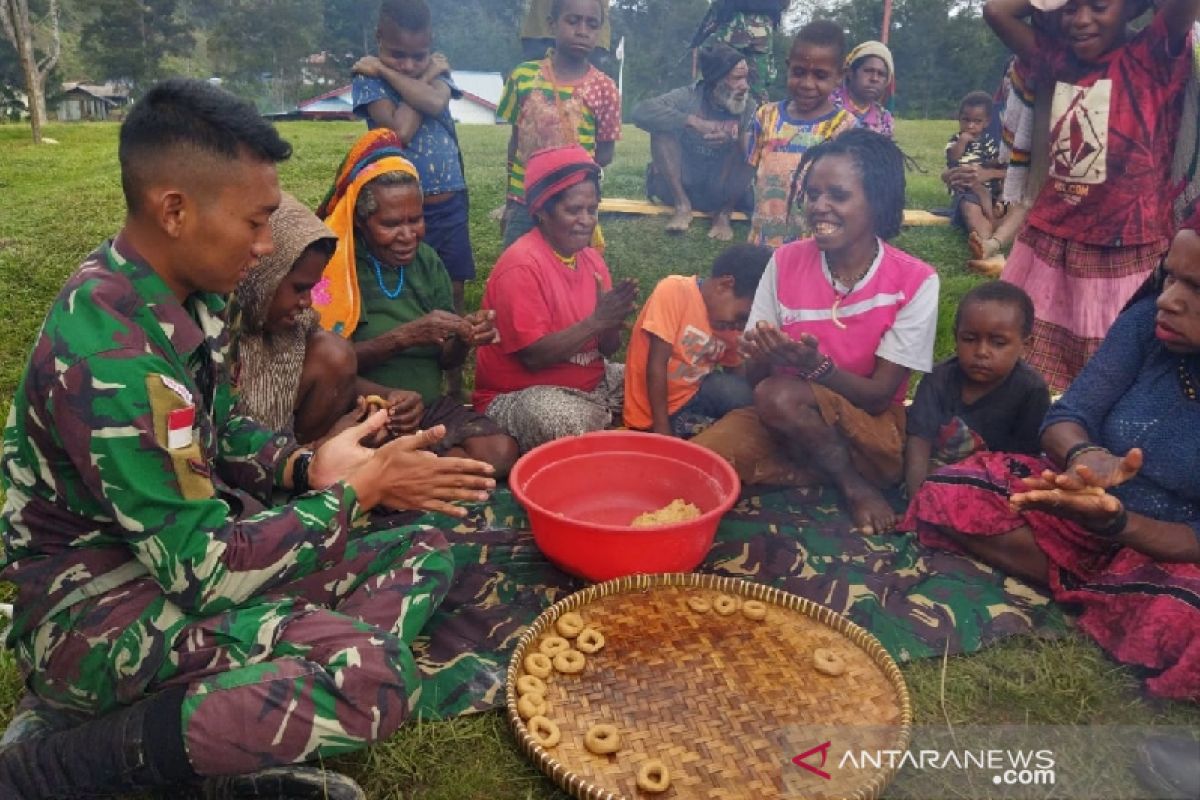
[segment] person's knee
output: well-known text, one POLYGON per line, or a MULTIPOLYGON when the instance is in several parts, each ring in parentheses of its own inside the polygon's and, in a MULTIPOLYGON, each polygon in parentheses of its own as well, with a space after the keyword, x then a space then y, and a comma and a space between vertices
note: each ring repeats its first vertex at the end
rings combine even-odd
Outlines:
POLYGON ((797 432, 824 423, 816 407, 816 399, 811 388, 807 383, 793 378, 773 377, 760 382, 754 389, 754 406, 763 424, 772 429, 797 432))
POLYGON ((469 457, 492 465, 495 471, 494 477, 499 480, 507 476, 520 454, 520 449, 516 439, 506 434, 496 434, 492 435, 471 437, 463 442, 463 449, 469 457))
POLYGON ((352 344, 341 337, 324 331, 319 331, 310 336, 306 348, 304 366, 304 374, 313 378, 315 382, 326 384, 351 380, 357 375, 357 358, 352 344))

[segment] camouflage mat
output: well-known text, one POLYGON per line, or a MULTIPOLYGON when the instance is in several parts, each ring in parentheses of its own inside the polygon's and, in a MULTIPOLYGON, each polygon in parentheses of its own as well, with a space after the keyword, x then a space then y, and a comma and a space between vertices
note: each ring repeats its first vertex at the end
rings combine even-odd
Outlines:
MULTIPOLYGON (((923 548, 912 535, 865 537, 851 532, 849 518, 837 505, 836 493, 789 491, 746 494, 722 522, 713 548, 699 571, 742 578, 778 587, 835 609, 873 633, 898 661, 973 652, 1003 637, 1021 634, 1053 635, 1066 629, 1066 619, 1045 595, 961 556, 923 548)), ((503 704, 503 682, 509 656, 522 630, 545 608, 586 584, 556 569, 541 556, 527 530, 524 512, 505 488, 449 533, 458 573, 446 600, 414 646, 425 679, 417 710, 425 718, 443 718, 490 709, 503 704)), ((419 521, 442 527, 447 518, 430 515, 419 521)))

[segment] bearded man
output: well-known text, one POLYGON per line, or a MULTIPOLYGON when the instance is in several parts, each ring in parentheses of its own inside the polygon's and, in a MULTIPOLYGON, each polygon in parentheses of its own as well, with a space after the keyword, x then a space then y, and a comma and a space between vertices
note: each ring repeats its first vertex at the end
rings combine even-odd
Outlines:
POLYGON ((703 46, 699 54, 701 81, 640 102, 632 111, 633 123, 650 133, 652 160, 646 172, 647 197, 674 206, 675 212, 666 226, 667 232, 682 233, 690 226, 693 209, 714 214, 709 237, 723 241, 733 239, 730 217, 734 210, 753 211, 751 183, 753 172, 746 162, 747 133, 757 107, 749 92, 749 68, 742 54, 721 42, 703 46))

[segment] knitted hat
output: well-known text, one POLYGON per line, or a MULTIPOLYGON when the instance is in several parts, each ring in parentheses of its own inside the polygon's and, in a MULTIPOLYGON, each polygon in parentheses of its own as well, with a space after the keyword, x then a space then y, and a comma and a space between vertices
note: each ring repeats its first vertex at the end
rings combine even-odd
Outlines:
POLYGON ((699 51, 699 65, 703 81, 708 84, 715 84, 727 75, 738 64, 745 60, 743 55, 729 45, 719 42, 704 45, 699 51))
POLYGON ((285 192, 278 208, 269 218, 274 247, 273 252, 259 261, 236 290, 236 299, 244 315, 243 323, 248 331, 261 331, 269 307, 279 285, 291 270, 295 263, 309 246, 325 238, 336 243, 336 236, 313 212, 291 195, 285 192))
POLYGON ((526 205, 529 214, 534 215, 544 207, 548 201, 576 185, 590 178, 599 179, 601 169, 582 146, 576 144, 537 151, 527 160, 524 180, 526 205))
POLYGON ((853 48, 847 56, 844 63, 847 69, 853 68, 854 63, 868 57, 878 57, 884 62, 888 70, 888 84, 885 88, 885 93, 894 87, 895 79, 895 73, 893 56, 889 48, 881 42, 872 40, 863 42, 853 48))

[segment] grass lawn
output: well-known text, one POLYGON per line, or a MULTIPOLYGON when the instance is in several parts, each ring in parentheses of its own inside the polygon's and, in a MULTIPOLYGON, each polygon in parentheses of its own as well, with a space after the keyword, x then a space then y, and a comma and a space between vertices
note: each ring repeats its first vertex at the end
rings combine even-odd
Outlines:
MULTIPOLYGON (((46 133, 61 143, 34 149, 26 127, 0 125, 0 296, 6 297, 7 323, 0 333, 0 414, 5 414, 45 309, 71 271, 94 246, 117 230, 123 216, 114 124, 49 125, 46 133)), ((1028 723, 1063 725, 1115 725, 1168 724, 1200 726, 1200 707, 1145 700, 1133 673, 1111 662, 1084 638, 1072 635, 1056 640, 1011 639, 976 655, 904 665, 919 725, 1028 723)), ((499 712, 450 721, 410 724, 389 742, 338 764, 361 780, 371 798, 551 798, 563 796, 522 758, 499 712)), ((663 218, 606 217, 607 260, 615 275, 640 277, 644 296, 664 274, 705 272, 720 247, 706 238, 707 224, 699 221, 685 237, 669 238, 662 232, 663 218)), ((484 279, 501 250, 498 226, 486 216, 502 202, 507 128, 460 128, 472 197, 472 234, 481 276, 468 289, 468 306, 477 307, 484 279)), ((284 187, 312 206, 319 201, 346 149, 363 128, 356 123, 284 123, 280 127, 297 152, 280 170, 284 187)), ((953 352, 950 325, 958 298, 979 279, 964 271, 968 255, 962 235, 944 227, 906 230, 895 243, 936 266, 942 278, 942 295, 937 357, 953 352)), ((947 203, 937 175, 942 165, 942 148, 953 122, 899 122, 897 139, 924 171, 909 174, 909 207, 929 208, 947 203)), ((628 125, 614 164, 607 171, 604 190, 607 195, 641 199, 649 139, 628 125)), ((1137 789, 1122 758, 1097 764, 1097 783, 1108 797, 1132 796, 1137 789)), ((6 719, 22 687, 10 656, 0 652, 0 724, 6 719)))

